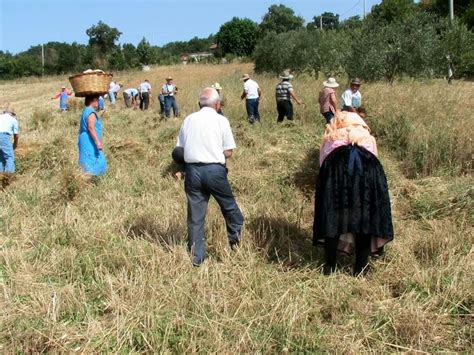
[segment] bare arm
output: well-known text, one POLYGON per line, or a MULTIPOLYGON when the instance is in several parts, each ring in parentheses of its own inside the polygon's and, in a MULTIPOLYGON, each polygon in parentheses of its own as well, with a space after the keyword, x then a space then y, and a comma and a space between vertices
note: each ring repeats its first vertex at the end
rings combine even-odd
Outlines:
POLYGON ((262 92, 260 88, 257 89, 257 91, 260 98, 262 96, 262 92))
POLYGON ((14 134, 13 137, 14 138, 13 145, 13 149, 15 150, 17 148, 19 140, 19 134, 14 134))
POLYGON ((89 115, 87 120, 88 130, 92 138, 96 145, 98 150, 102 150, 103 148, 102 142, 99 139, 95 129, 96 117, 97 116, 93 113, 89 115))
POLYGON ((242 100, 246 98, 247 94, 245 91, 246 90, 244 90, 241 95, 241 98, 242 100))
POLYGON ((291 90, 290 95, 295 101, 295 103, 296 101, 298 105, 301 105, 302 103, 298 98, 293 90, 292 92, 291 90))
POLYGON ((232 158, 231 157, 233 153, 233 150, 231 149, 227 150, 224 150, 224 155, 226 159, 232 158))

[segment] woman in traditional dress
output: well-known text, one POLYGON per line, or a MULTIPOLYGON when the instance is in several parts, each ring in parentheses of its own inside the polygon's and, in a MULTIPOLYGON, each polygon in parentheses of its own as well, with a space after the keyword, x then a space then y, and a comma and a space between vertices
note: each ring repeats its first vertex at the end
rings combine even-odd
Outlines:
POLYGON ((326 267, 325 272, 334 272, 336 268, 337 249, 350 254, 355 249, 356 259, 353 272, 358 275, 366 269, 369 255, 380 253, 384 245, 393 239, 393 231, 390 201, 387 182, 383 167, 377 157, 377 148, 375 138, 371 136, 369 127, 357 113, 347 112, 337 112, 336 116, 326 128, 320 152, 320 163, 321 167, 316 187, 315 210, 313 233, 313 241, 315 245, 324 240, 326 267))
POLYGON ((104 174, 107 170, 107 162, 103 152, 102 129, 102 122, 96 110, 98 109, 99 103, 99 95, 90 95, 85 98, 85 108, 82 113, 80 125, 78 141, 79 153, 79 163, 85 173, 94 176, 98 176, 104 174))

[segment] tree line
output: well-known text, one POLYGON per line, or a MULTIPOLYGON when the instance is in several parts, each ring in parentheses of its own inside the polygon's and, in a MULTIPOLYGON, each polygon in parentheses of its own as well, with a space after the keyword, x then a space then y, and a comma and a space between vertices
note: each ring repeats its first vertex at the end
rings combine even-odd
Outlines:
POLYGON ((80 71, 90 68, 100 68, 112 70, 124 70, 151 64, 177 64, 184 53, 207 52, 212 44, 217 43, 217 49, 213 49, 214 57, 207 60, 218 61, 222 58, 246 57, 255 60, 256 71, 276 73, 288 68, 296 72, 308 72, 312 74, 360 76, 366 80, 386 80, 390 82, 401 76, 420 77, 441 77, 450 74, 454 77, 474 77, 474 3, 469 0, 459 0, 455 2, 456 21, 450 22, 447 17, 449 9, 445 0, 426 0, 416 3, 412 0, 384 0, 375 6, 365 20, 356 15, 341 22, 338 14, 326 12, 314 17, 308 24, 290 8, 283 5, 271 5, 259 24, 247 18, 234 18, 221 26, 217 34, 207 37, 169 43, 161 47, 151 45, 144 37, 136 46, 130 43, 118 44, 122 32, 101 22, 87 29, 88 44, 49 42, 44 45, 45 63, 42 67, 42 46, 38 45, 16 55, 0 51, 0 79, 5 79, 46 74, 60 74, 80 71))

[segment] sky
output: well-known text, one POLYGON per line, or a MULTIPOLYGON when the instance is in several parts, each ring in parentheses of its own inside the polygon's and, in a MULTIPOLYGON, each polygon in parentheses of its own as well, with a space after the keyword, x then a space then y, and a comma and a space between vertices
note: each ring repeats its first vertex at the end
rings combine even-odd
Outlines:
MULTIPOLYGON (((363 0, 208 0, 63 0, 0 0, 0 50, 8 51, 14 54, 26 50, 31 46, 54 41, 71 43, 75 41, 86 45, 89 39, 85 31, 100 20, 118 29, 123 33, 118 42, 137 44, 144 37, 153 45, 161 46, 172 41, 184 41, 196 37, 207 37, 218 32, 221 25, 235 17, 247 17, 259 23, 271 4, 283 4, 291 8, 308 22, 315 16, 327 11, 339 14, 342 19, 352 16, 363 14, 363 0)), ((368 13, 372 6, 381 2, 381 0, 365 0, 368 13)))

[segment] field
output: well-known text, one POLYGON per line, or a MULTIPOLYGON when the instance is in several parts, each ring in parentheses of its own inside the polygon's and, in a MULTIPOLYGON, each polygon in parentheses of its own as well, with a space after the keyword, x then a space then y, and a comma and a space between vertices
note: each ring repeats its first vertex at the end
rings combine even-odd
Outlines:
POLYGON ((252 64, 233 64, 216 66, 193 65, 155 68, 149 73, 133 72, 119 73, 116 78, 127 87, 136 86, 148 76, 156 94, 165 76, 172 73, 179 88, 178 100, 183 117, 167 121, 160 120, 156 95, 150 111, 126 110, 122 99, 104 115, 104 143, 110 171, 102 178, 86 182, 77 167, 77 134, 81 102, 76 100, 77 109, 63 115, 57 112, 58 102, 49 99, 68 78, 54 77, 0 83, 0 98, 16 107, 22 128, 16 178, 0 192, 0 345, 1 353, 60 352, 257 352, 464 352, 472 352, 473 260, 473 200, 472 153, 474 89, 473 82, 402 81, 390 86, 380 82, 361 86, 369 116, 367 120, 378 139, 381 160, 389 177, 396 240, 387 247, 384 259, 374 261, 366 278, 350 277, 351 259, 341 257, 341 270, 332 276, 322 275, 322 250, 311 247, 314 192, 320 141, 324 126, 315 101, 323 78, 297 77, 293 84, 306 106, 297 106, 296 121, 277 126, 273 90, 278 80, 272 76, 255 75, 265 94, 261 101, 262 125, 248 126, 244 106, 240 99, 242 73, 252 72, 252 64), (199 90, 217 81, 224 87, 228 102, 225 111, 230 120, 238 147, 229 165, 229 178, 246 219, 242 247, 233 254, 227 247, 224 222, 216 203, 212 202, 207 216, 208 260, 201 268, 193 268, 185 249, 186 229, 186 201, 182 181, 175 180, 170 156, 182 119, 196 108, 199 90))

